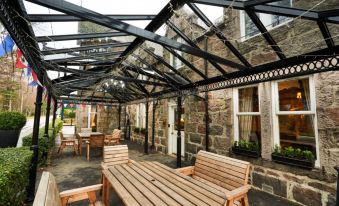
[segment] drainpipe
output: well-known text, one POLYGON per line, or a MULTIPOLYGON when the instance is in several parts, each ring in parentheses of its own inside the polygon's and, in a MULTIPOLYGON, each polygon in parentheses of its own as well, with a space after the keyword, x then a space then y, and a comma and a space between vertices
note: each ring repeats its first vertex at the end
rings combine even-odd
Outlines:
POLYGON ((154 100, 153 103, 152 118, 152 141, 151 150, 155 150, 155 115, 156 107, 158 103, 154 100))
POLYGON ((337 183, 336 198, 336 206, 339 206, 339 166, 337 166, 333 168, 338 172, 337 179, 337 183))
POLYGON ((178 96, 177 99, 177 131, 177 168, 180 168, 181 166, 181 133, 180 122, 182 110, 182 100, 181 96, 178 96))
POLYGON ((146 103, 146 119, 145 134, 145 138, 144 149, 144 153, 147 154, 148 154, 148 118, 149 114, 148 116, 149 110, 149 103, 147 98, 146 103))
POLYGON ((55 127, 56 114, 57 110, 57 99, 54 99, 54 105, 53 116, 53 120, 52 125, 54 129, 55 127))
POLYGON ((48 93, 47 101, 46 112, 45 127, 44 137, 48 138, 49 136, 48 132, 49 128, 49 121, 50 111, 51 107, 50 109, 51 101, 51 95, 52 94, 48 93))
MULTIPOLYGON (((209 151, 209 121, 208 100, 208 91, 206 91, 205 94, 204 105, 205 103, 205 148, 206 146, 205 150, 208 151, 209 151)), ((208 77, 208 64, 207 59, 204 59, 204 63, 205 73, 206 77, 208 77)), ((204 43, 204 48, 207 53, 208 51, 208 37, 206 37, 204 43)))
POLYGON ((30 149, 33 150, 33 156, 31 166, 29 173, 29 184, 27 190, 27 198, 28 202, 32 202, 34 200, 35 192, 36 172, 37 172, 38 152, 38 141, 39 129, 40 121, 41 109, 42 101, 43 87, 42 87, 38 85, 35 106, 35 111, 33 129, 32 141, 32 145, 30 149))

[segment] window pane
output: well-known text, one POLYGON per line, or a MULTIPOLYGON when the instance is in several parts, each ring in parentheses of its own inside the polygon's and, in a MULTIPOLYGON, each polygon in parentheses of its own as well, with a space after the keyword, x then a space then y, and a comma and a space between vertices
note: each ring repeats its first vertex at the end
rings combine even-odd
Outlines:
POLYGON ((243 115, 239 116, 239 139, 242 140, 252 141, 256 141, 260 142, 261 140, 261 131, 260 120, 260 116, 246 115, 243 115))
POLYGON ((305 111, 310 110, 310 99, 309 82, 308 78, 306 79, 300 79, 292 80, 281 82, 278 83, 279 97, 279 110, 282 111, 305 111))
POLYGON ((259 112, 259 105, 258 88, 256 87, 250 87, 248 88, 243 88, 238 90, 239 92, 239 112, 259 112))
POLYGON ((314 127, 314 115, 280 115, 279 118, 280 143, 283 148, 287 146, 291 146, 295 148, 306 149, 311 151, 316 156, 315 136, 314 127))
MULTIPOLYGON (((180 130, 184 130, 185 116, 185 110, 182 106, 181 110, 181 114, 180 125, 180 130)), ((178 130, 178 121, 177 108, 175 108, 174 111, 175 122, 174 123, 175 130, 178 130)))

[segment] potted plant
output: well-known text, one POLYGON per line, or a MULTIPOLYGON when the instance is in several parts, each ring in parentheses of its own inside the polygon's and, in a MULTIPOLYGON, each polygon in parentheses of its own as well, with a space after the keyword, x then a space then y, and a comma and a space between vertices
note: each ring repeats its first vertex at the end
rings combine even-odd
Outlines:
POLYGON ((237 141, 235 141, 233 146, 232 147, 232 152, 235 154, 242 155, 250 157, 259 158, 261 155, 261 151, 259 142, 255 141, 256 142, 244 140, 240 140, 239 142, 237 141))
POLYGON ((312 169, 314 166, 315 160, 315 156, 311 151, 307 150, 303 150, 299 148, 296 149, 290 146, 284 148, 280 148, 280 146, 276 145, 273 153, 272 154, 272 160, 279 163, 288 165, 295 166, 307 169, 312 169))
POLYGON ((21 130, 26 123, 26 117, 22 114, 18 112, 1 112, 0 115, 0 148, 11 147, 16 147, 20 134, 21 130))

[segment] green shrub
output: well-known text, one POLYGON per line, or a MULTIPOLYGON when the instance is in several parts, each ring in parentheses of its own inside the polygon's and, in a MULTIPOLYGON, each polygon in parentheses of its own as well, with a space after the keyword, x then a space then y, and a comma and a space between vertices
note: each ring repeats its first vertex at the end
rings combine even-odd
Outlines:
POLYGON ((145 128, 141 128, 135 127, 134 130, 135 133, 140 134, 145 134, 146 133, 146 129, 145 128))
POLYGON ((240 140, 239 142, 237 141, 234 142, 234 147, 236 147, 247 150, 252 151, 256 151, 260 152, 261 150, 260 145, 258 141, 254 141, 240 140))
POLYGON ((280 146, 276 145, 275 146, 274 152, 273 154, 279 155, 291 158, 295 158, 305 160, 312 161, 310 162, 315 161, 315 156, 311 151, 307 150, 303 150, 299 148, 294 148, 290 146, 286 147, 282 149, 280 146))
POLYGON ((26 197, 26 187, 28 186, 30 165, 33 153, 29 148, 25 147, 19 148, 1 148, 0 151, 0 206, 22 206, 26 197))
POLYGON ((18 112, 1 112, 0 115, 0 129, 3 130, 14 130, 21 129, 26 123, 26 117, 22 114, 18 112))

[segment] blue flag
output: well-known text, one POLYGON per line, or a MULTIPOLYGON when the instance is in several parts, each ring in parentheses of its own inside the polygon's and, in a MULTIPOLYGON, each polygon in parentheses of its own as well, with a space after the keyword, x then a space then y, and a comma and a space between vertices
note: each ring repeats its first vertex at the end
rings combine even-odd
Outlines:
POLYGON ((31 82, 27 85, 30 86, 34 87, 38 86, 38 83, 34 81, 31 82))
POLYGON ((14 44, 15 44, 12 38, 8 35, 7 35, 2 43, 1 42, 0 49, 0 57, 2 57, 6 55, 8 53, 12 52, 13 50, 14 44))

